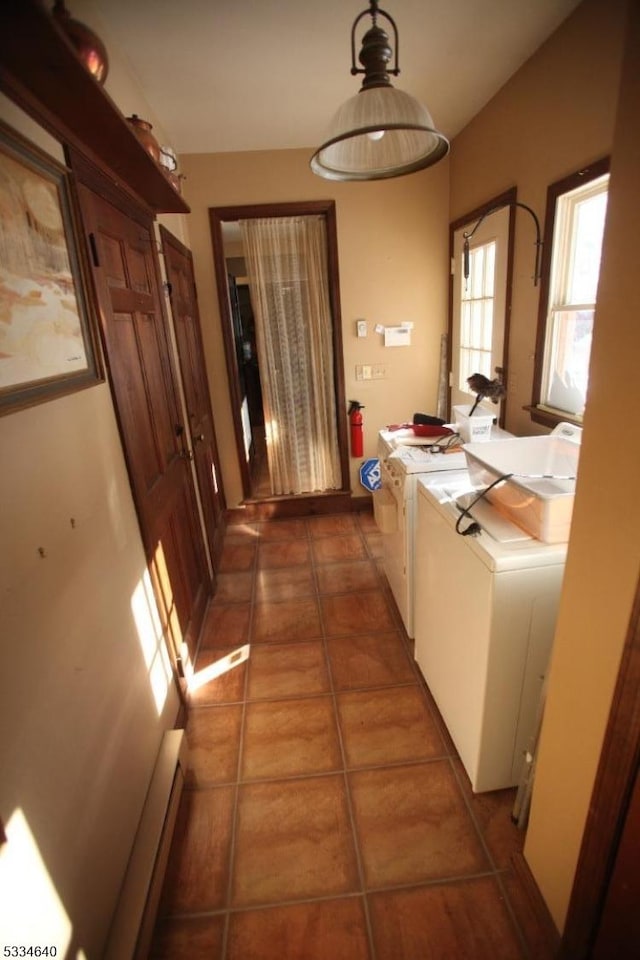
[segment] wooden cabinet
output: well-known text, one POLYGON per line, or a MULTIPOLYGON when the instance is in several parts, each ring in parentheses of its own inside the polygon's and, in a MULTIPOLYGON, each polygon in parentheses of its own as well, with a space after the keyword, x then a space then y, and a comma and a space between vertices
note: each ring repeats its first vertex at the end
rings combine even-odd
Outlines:
POLYGON ((135 194, 155 213, 188 213, 188 206, 141 144, 123 115, 103 88, 84 67, 73 47, 45 7, 37 0, 4 0, 0 6, 0 88, 59 139, 79 149, 98 165, 115 185, 135 194))

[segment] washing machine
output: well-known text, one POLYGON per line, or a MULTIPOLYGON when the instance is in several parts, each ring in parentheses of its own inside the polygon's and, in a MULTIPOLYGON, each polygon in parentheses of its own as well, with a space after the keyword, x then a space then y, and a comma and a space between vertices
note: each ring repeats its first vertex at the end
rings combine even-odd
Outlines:
MULTIPOLYGON (((382 546, 384 570, 408 636, 414 639, 415 523, 416 486, 419 476, 434 477, 441 474, 448 476, 463 471, 466 479, 467 460, 461 449, 450 453, 433 453, 425 438, 417 438, 411 429, 379 430, 377 450, 381 473, 381 488, 374 496, 374 512, 378 527, 382 534, 382 546)), ((494 425, 491 435, 493 439, 507 439, 513 435, 494 425)))
POLYGON ((416 497, 415 601, 415 658, 452 738, 476 793, 518 785, 526 752, 534 733, 554 635, 567 551, 567 543, 547 544, 535 539, 503 517, 484 499, 472 506, 471 514, 480 531, 477 535, 460 535, 472 520, 460 513, 476 497, 467 475, 452 483, 443 478, 418 478, 416 497))
POLYGON ((415 543, 415 501, 417 480, 420 475, 448 474, 466 470, 466 458, 461 450, 454 453, 431 453, 424 439, 417 440, 412 430, 384 431, 379 432, 377 454, 380 462, 381 488, 374 496, 374 513, 378 527, 382 535, 382 549, 384 570, 406 631, 410 638, 414 638, 414 565, 415 543))

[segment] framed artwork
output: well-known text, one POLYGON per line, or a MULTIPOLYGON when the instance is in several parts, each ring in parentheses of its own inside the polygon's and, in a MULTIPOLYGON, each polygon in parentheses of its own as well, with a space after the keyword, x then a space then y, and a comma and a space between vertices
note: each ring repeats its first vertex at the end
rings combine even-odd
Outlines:
POLYGON ((7 126, 0 123, 0 415, 92 385, 102 379, 82 257, 78 243, 68 170, 7 126))

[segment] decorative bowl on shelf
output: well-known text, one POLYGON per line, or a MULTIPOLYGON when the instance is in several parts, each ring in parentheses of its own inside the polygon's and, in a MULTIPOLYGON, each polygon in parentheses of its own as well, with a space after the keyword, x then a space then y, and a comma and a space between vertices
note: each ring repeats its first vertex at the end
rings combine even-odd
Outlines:
POLYGON ((88 26, 73 18, 65 6, 63 0, 56 0, 52 13, 57 22, 71 42, 84 66, 100 84, 104 84, 108 74, 109 64, 107 51, 103 42, 88 26))
POLYGON ((161 151, 158 142, 152 132, 152 124, 141 118, 136 114, 133 114, 126 118, 143 146, 155 162, 160 164, 161 156, 161 151))

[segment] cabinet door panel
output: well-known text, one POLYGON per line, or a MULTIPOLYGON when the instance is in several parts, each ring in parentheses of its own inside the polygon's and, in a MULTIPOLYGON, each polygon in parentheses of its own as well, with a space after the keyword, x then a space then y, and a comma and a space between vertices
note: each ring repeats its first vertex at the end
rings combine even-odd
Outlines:
POLYGON ((175 657, 194 659, 210 586, 191 468, 186 455, 186 429, 181 415, 165 317, 162 308, 152 220, 130 216, 87 186, 80 187, 80 200, 85 228, 92 238, 95 283, 100 307, 105 348, 117 415, 147 556, 164 605, 163 616, 172 635, 175 657))
POLYGON ((161 228, 162 244, 170 290, 170 297, 180 365, 200 499, 212 563, 216 570, 221 549, 224 526, 224 498, 221 486, 219 460, 210 401, 191 252, 166 230, 161 228))

